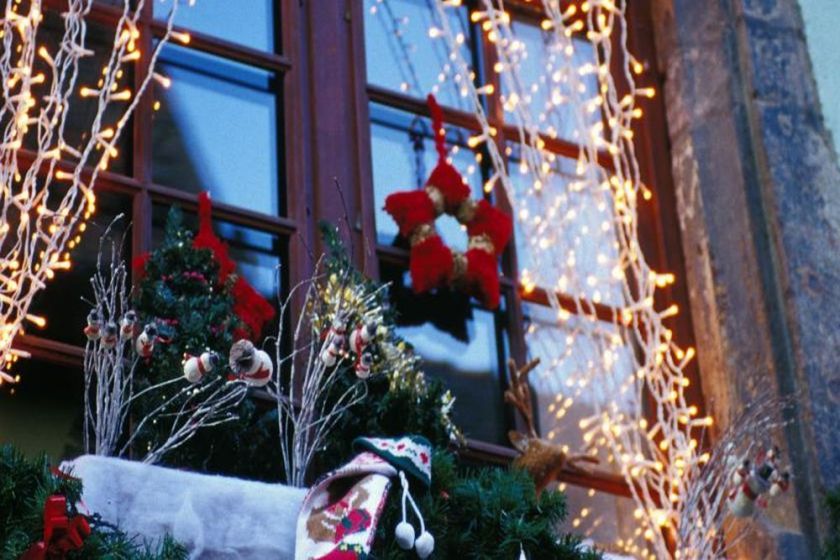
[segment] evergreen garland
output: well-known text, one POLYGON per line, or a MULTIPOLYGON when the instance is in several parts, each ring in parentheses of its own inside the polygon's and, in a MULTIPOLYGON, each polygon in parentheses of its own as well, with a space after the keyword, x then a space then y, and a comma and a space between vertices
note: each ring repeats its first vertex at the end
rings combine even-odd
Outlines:
MULTIPOLYGON (((143 321, 157 323, 166 342, 157 344, 152 359, 141 366, 140 372, 148 385, 182 375, 185 352, 196 356, 208 348, 225 359, 234 339, 234 332, 242 326, 235 313, 232 291, 235 275, 230 275, 224 284, 219 284, 219 267, 210 249, 193 247, 193 233, 184 227, 180 208, 172 207, 168 215, 162 244, 133 267, 140 278, 136 280, 135 308, 143 321)), ((239 477, 278 480, 281 472, 277 427, 276 412, 258 409, 253 399, 244 399, 238 411, 239 420, 199 431, 189 442, 164 457, 164 464, 239 477)), ((170 424, 160 418, 154 425, 148 425, 139 439, 141 448, 151 442, 164 440, 170 424)), ((160 403, 161 392, 138 403, 137 417, 141 417, 160 403)), ((169 398, 181 388, 172 386, 163 390, 164 397, 169 398)), ((224 368, 218 368, 211 376, 225 375, 224 368)))
MULTIPOLYGON (((509 560, 519 558, 521 545, 530 560, 597 560, 602 556, 594 551, 581 549, 579 537, 559 534, 558 526, 566 516, 565 496, 558 491, 545 491, 537 497, 533 480, 526 472, 514 469, 488 468, 459 470, 453 454, 438 449, 433 456, 431 489, 423 494, 415 484, 412 491, 424 516, 427 528, 435 537, 434 558, 463 558, 487 560, 509 560)), ((376 560, 413 560, 417 556, 413 550, 405 551, 398 547, 393 534, 394 528, 401 519, 400 501, 391 495, 378 525, 370 557, 376 560)))
MULTIPOLYGON (((11 445, 2 445, 0 449, 0 560, 17 560, 31 546, 43 538, 43 507, 48 497, 57 494, 66 497, 68 504, 77 504, 81 496, 83 483, 79 480, 55 475, 51 470, 49 460, 44 456, 35 460, 28 460, 11 445)), ((67 554, 68 560, 83 560, 105 558, 129 560, 181 560, 187 557, 186 550, 169 537, 165 538, 155 547, 136 538, 132 538, 94 516, 91 520, 92 534, 85 539, 83 547, 67 554)), ((79 513, 71 506, 71 516, 79 513)))

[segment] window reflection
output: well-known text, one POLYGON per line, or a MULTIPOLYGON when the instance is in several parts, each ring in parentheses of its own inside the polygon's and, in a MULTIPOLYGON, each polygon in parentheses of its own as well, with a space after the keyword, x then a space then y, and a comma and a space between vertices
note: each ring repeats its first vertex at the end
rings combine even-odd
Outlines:
MULTIPOLYGON (((90 279, 96 272, 96 263, 101 239, 113 219, 121 213, 124 217, 113 225, 111 239, 119 244, 124 239, 126 241, 122 246, 124 259, 130 270, 131 254, 131 239, 128 230, 132 215, 130 198, 100 192, 97 197, 97 211, 88 222, 86 230, 82 235, 78 247, 71 251, 72 267, 69 271, 57 273, 55 281, 48 283, 46 289, 37 294, 33 303, 32 312, 47 318, 45 329, 31 328, 28 333, 34 335, 84 347, 85 341, 83 330, 91 306, 80 298, 92 301, 93 297, 90 279)), ((103 244, 105 267, 110 257, 110 240, 107 245, 103 244)))
POLYGON ((0 393, 0 444, 11 443, 32 459, 45 451, 56 464, 60 460, 77 456, 82 453, 83 375, 77 368, 69 368, 34 359, 25 359, 16 363, 12 372, 20 374, 20 382, 12 386, 4 385, 0 393))
MULTIPOLYGON (((454 419, 468 437, 484 441, 502 444, 506 443, 507 420, 502 398, 500 367, 506 353, 506 334, 499 324, 496 314, 472 305, 464 294, 440 290, 434 294, 415 295, 411 290, 408 274, 401 270, 381 263, 382 280, 392 282, 391 291, 392 302, 397 312, 397 333, 413 345, 416 351, 423 359, 423 369, 427 374, 441 379, 455 396, 454 419)), ((499 317, 506 312, 501 309, 499 317)))
MULTIPOLYGON (((539 114, 540 129, 553 137, 573 141, 580 141, 575 134, 576 120, 575 111, 569 100, 572 92, 566 78, 562 73, 563 68, 581 69, 594 66, 595 56, 591 43, 586 40, 573 39, 574 45, 573 63, 567 67, 563 62, 567 56, 562 52, 555 52, 551 39, 551 32, 546 32, 537 26, 515 21, 511 24, 514 35, 524 43, 527 55, 520 61, 519 75, 528 95, 526 99, 535 114, 539 114)), ((596 74, 589 72, 577 76, 584 90, 577 92, 578 99, 586 101, 595 98, 598 92, 598 84, 596 74)), ((593 125, 601 119, 600 108, 593 107, 588 124, 593 125)), ((507 91, 503 83, 503 92, 507 91)))
POLYGON ((273 73, 249 67, 214 56, 170 45, 163 49, 160 65, 161 72, 173 79, 171 89, 156 88, 156 96, 161 106, 154 116, 153 139, 153 179, 156 183, 191 192, 209 190, 218 201, 275 216, 281 209, 279 190, 280 174, 278 129, 280 113, 276 78, 273 73))
MULTIPOLYGON (((443 39, 431 39, 429 29, 433 27, 439 28, 438 14, 431 0, 365 0, 365 36, 368 83, 421 98, 433 92, 441 104, 464 109, 469 107, 470 101, 457 81, 460 77, 449 59, 449 51, 443 39)), ((467 8, 447 9, 449 17, 448 23, 454 34, 463 36, 462 51, 465 59, 474 68, 480 67, 470 52, 471 31, 467 8)))
MULTIPOLYGON (((573 450, 581 450, 591 446, 584 441, 580 421, 593 415, 607 403, 604 396, 626 394, 626 401, 617 403, 629 411, 632 407, 632 391, 620 391, 620 385, 634 372, 632 351, 622 341, 617 327, 613 324, 573 315, 562 324, 558 323, 556 312, 550 307, 523 303, 523 311, 526 317, 526 341, 530 359, 540 357, 541 363, 530 377, 532 390, 535 394, 539 429, 541 435, 559 444, 567 445, 573 450), (601 371, 608 361, 610 374, 599 375, 593 384, 592 371, 601 371)), ((610 468, 609 456, 605 452, 599 455, 605 468, 610 468)))
MULTIPOLYGON (((437 162, 437 158, 431 134, 431 127, 428 119, 376 104, 371 104, 371 131, 374 195, 376 210, 377 239, 381 244, 393 245, 398 237, 398 228, 391 216, 384 211, 385 199, 391 193, 422 187, 437 162)), ((448 127, 448 145, 456 141, 457 152, 452 155, 453 164, 470 184, 473 198, 480 198, 482 194, 481 171, 473 153, 465 144, 469 133, 461 129, 448 127)), ((438 232, 447 244, 454 249, 464 251, 467 246, 467 237, 463 227, 452 217, 443 214, 436 222, 438 232)))
MULTIPOLYGON (((228 244, 230 257, 237 263, 236 273, 243 277, 268 301, 277 309, 278 295, 282 289, 280 267, 285 259, 286 245, 279 236, 223 221, 214 221, 214 230, 217 236, 228 244)), ((159 247, 163 241, 168 208, 156 205, 153 211, 153 247, 159 247)), ((184 226, 195 231, 198 226, 197 217, 191 213, 184 212, 184 226)), ((274 320, 265 326, 264 336, 277 333, 277 326, 274 320)))
MULTIPOLYGON (((251 48, 264 51, 275 52, 275 22, 279 21, 279 8, 273 0, 210 0, 198 2, 193 8, 183 2, 179 4, 175 22, 179 26, 251 48)), ((173 0, 155 0, 153 4, 154 17, 158 19, 166 19, 171 9, 173 0)))

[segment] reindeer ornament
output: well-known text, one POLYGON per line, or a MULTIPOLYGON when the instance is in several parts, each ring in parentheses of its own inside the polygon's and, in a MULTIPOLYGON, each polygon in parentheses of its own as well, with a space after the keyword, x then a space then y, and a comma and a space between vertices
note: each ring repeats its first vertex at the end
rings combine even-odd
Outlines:
POLYGON ((508 433, 511 443, 522 454, 514 460, 514 466, 526 470, 534 479, 537 492, 541 493, 551 482, 557 480, 564 470, 582 473, 587 471, 581 463, 598 463, 598 459, 586 454, 567 454, 562 447, 539 437, 534 424, 533 405, 528 376, 540 363, 539 357, 531 361, 519 369, 511 358, 508 363, 510 388, 504 392, 505 401, 515 407, 524 419, 528 432, 524 434, 513 430, 508 433))

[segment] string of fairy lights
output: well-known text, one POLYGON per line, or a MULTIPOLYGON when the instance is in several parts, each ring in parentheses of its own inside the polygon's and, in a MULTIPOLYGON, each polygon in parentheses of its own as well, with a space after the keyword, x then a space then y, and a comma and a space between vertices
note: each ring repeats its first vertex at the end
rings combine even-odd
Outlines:
POLYGON ((0 383, 18 380, 9 370, 14 362, 28 354, 13 347, 14 338, 29 324, 44 328, 47 319, 29 312, 33 298, 57 273, 71 269, 71 255, 96 208, 95 182, 100 172, 106 171, 119 154, 117 142, 152 79, 167 88, 171 80, 154 72, 155 62, 170 37, 189 43, 189 34, 172 30, 177 4, 173 3, 165 23, 165 30, 149 55, 148 70, 135 89, 129 82, 130 68, 141 60, 139 19, 145 0, 132 7, 130 0, 125 0, 114 30, 113 42, 107 52, 94 52, 87 44, 88 18, 93 0, 69 0, 60 18, 64 29, 44 29, 45 14, 40 0, 9 0, 0 22, 0 76, 4 101, 0 106, 0 162, 0 325, 0 383), (94 115, 84 127, 81 143, 71 141, 69 117, 83 98, 95 104, 94 115), (101 57, 105 60, 97 84, 79 84, 80 68, 101 57), (55 47, 50 46, 49 39, 58 39, 55 47))
MULTIPOLYGON (((500 92, 492 84, 476 85, 476 73, 462 52, 463 30, 452 28, 451 12, 465 9, 460 0, 434 0, 435 18, 427 33, 432 42, 444 42, 449 52, 446 63, 481 128, 469 141, 470 148, 484 147, 494 172, 484 186, 488 194, 501 185, 511 202, 517 221, 523 290, 544 289, 554 314, 531 322, 527 333, 530 353, 540 356, 544 365, 537 378, 539 393, 552 395, 543 404, 544 435, 575 446, 575 438, 627 479, 636 505, 632 516, 638 524, 632 537, 616 540, 621 549, 639 556, 670 557, 669 543, 685 515, 682 498, 691 491, 689 475, 710 459, 697 440, 711 423, 685 396, 690 382, 684 371, 695 350, 677 346, 667 321, 680 312, 675 305, 659 311, 654 305, 655 292, 674 283, 674 274, 649 268, 639 242, 638 206, 653 196, 641 177, 633 143, 634 121, 644 117, 643 101, 656 95, 652 88, 637 87, 635 78, 644 68, 628 51, 624 0, 595 0, 564 4, 551 0, 533 1, 545 15, 539 27, 516 23, 501 0, 480 0, 468 17, 495 51, 500 92), (503 145, 485 110, 485 98, 496 94, 517 134, 503 145), (563 158, 547 148, 547 143, 558 138, 579 146, 577 159, 563 158), (560 299, 559 293, 572 299, 571 307, 560 299), (652 414, 645 406, 646 398, 654 403, 652 414)), ((578 525, 596 518, 585 505, 571 521, 578 525)))

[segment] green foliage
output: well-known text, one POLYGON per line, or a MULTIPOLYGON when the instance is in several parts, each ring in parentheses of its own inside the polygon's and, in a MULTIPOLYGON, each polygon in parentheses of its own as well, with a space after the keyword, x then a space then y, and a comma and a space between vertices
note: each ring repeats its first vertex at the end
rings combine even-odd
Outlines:
POLYGON ((829 521, 829 536, 824 545, 823 556, 823 560, 840 560, 840 488, 836 488, 828 492, 825 501, 825 506, 829 521))
MULTIPOLYGON (((461 436, 448 417, 453 399, 440 380, 425 378, 421 370, 421 363, 407 343, 394 334, 395 323, 392 311, 383 314, 393 352, 383 358, 380 373, 367 381, 367 396, 363 402, 345 413, 338 427, 331 433, 317 470, 325 472, 347 461, 352 455, 351 442, 358 436, 393 437, 409 434, 420 434, 429 439, 435 449, 432 465, 432 487, 427 491, 415 484, 412 490, 436 543, 433 558, 510 559, 519 557, 521 544, 531 560, 594 560, 601 557, 599 553, 580 550, 580 540, 574 536, 561 534, 558 527, 566 515, 565 496, 558 491, 546 491, 537 497, 533 480, 523 471, 494 468, 485 468, 459 471, 454 456, 445 449, 461 436)), ((373 543, 372 558, 380 560, 412 560, 416 558, 415 550, 403 551, 396 545, 393 532, 402 515, 396 487, 388 500, 373 543)), ((327 272, 332 274, 351 273, 350 283, 366 285, 369 292, 380 288, 351 267, 335 227, 322 224, 322 234, 332 253, 326 263, 327 272)), ((337 387, 342 391, 355 380, 350 372, 337 387)), ((387 308, 389 295, 382 289, 380 304, 387 308)))
MULTIPOLYGON (((196 355, 207 349, 213 350, 225 359, 233 341, 234 332, 240 325, 234 313, 231 292, 234 275, 229 276, 225 285, 219 285, 219 268, 209 249, 193 247, 193 233, 183 226, 181 210, 174 206, 168 214, 163 243, 151 253, 145 264, 135 292, 135 308, 143 321, 155 321, 161 329, 161 334, 172 342, 156 345, 153 358, 140 369, 147 385, 181 376, 184 353, 196 355)), ((239 420, 199 431, 189 442, 164 457, 164 464, 242 477, 277 480, 281 473, 279 443, 276 425, 266 411, 258 409, 251 399, 245 399, 238 410, 239 420)), ((147 443, 164 440, 170 425, 164 418, 153 425, 146 424, 137 449, 142 453, 147 443)), ((136 415, 140 417, 160 403, 161 392, 140 401, 136 415)), ((170 399, 181 387, 173 385, 164 389, 163 395, 170 399)), ((208 380, 224 374, 223 367, 208 375, 208 380)))
MULTIPOLYGON (((428 529, 435 537, 435 558, 505 559, 518 558, 521 544, 530 560, 594 560, 601 557, 597 552, 580 550, 580 541, 576 537, 559 534, 557 528, 566 515, 565 496, 558 491, 545 491, 537 498, 532 478, 523 471, 498 468, 483 468, 459 473, 453 456, 449 452, 437 451, 433 458, 432 488, 424 493, 417 484, 413 485, 412 491, 423 514, 428 529)), ((403 551, 396 544, 392 532, 401 518, 400 501, 392 496, 389 500, 378 528, 372 552, 372 557, 381 560, 408 560, 417 556, 414 551, 403 551)))
MULTIPOLYGON (((0 560, 17 560, 31 545, 43 539, 43 506, 48 497, 57 494, 64 496, 69 504, 75 504, 80 499, 83 484, 78 480, 54 475, 51 471, 49 461, 45 456, 35 460, 28 460, 11 445, 0 446, 0 560)), ((157 547, 133 538, 93 518, 91 525, 94 532, 86 539, 82 549, 68 554, 68 559, 79 560, 110 558, 129 560, 181 560, 187 557, 186 549, 167 536, 157 547)), ((79 513, 71 507, 70 516, 79 513)))
MULTIPOLYGON (((318 458, 317 471, 326 472, 346 462, 352 455, 352 441, 359 436, 393 437, 408 434, 422 434, 436 447, 446 447, 453 438, 458 439, 460 435, 449 418, 452 397, 440 381, 426 379, 420 368, 421 364, 412 347, 395 333, 395 318, 389 304, 388 291, 356 270, 350 262, 337 230, 334 226, 321 222, 320 229, 330 253, 324 264, 327 274, 346 278, 344 284, 360 287, 365 294, 376 294, 375 306, 382 309, 382 325, 387 333, 378 338, 378 353, 373 375, 367 380, 367 396, 363 403, 348 410, 337 427, 329 435, 324 453, 318 458)), ((334 398, 342 394, 353 384, 359 382, 349 366, 333 389, 334 398)), ((328 289, 323 297, 332 297, 328 289)))

